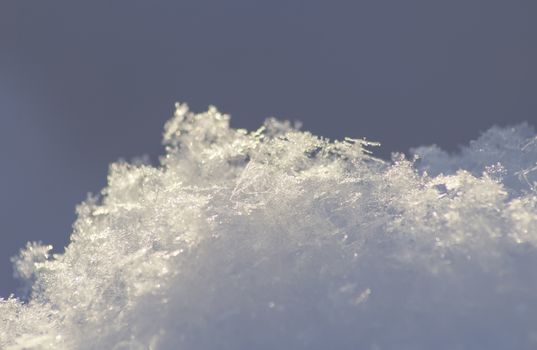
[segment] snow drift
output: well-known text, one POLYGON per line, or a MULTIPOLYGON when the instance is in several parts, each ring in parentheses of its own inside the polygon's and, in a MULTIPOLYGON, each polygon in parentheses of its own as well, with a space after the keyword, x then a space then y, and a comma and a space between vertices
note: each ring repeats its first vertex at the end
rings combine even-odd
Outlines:
POLYGON ((206 113, 192 114, 184 104, 178 104, 174 117, 164 127, 165 154, 157 167, 141 162, 112 164, 107 185, 100 196, 89 198, 77 208, 78 218, 65 254, 50 254, 52 247, 31 242, 13 261, 22 289, 17 296, 0 301, 0 349, 486 349, 537 349, 537 139, 529 125, 491 129, 453 156, 433 146, 415 149, 411 161, 397 154, 390 163, 374 158, 367 149, 376 145, 355 138, 332 142, 295 129, 288 123, 270 119, 256 132, 230 129, 228 116, 211 107, 206 113))

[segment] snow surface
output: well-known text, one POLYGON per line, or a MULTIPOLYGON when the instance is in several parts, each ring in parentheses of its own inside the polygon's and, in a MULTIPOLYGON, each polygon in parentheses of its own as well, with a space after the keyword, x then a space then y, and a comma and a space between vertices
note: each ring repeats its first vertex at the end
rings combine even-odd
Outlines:
POLYGON ((415 149, 415 160, 396 155, 391 163, 373 158, 367 150, 375 145, 361 140, 330 141, 293 128, 289 123, 269 119, 261 129, 250 133, 229 128, 229 118, 212 107, 206 113, 192 114, 184 104, 178 104, 175 115, 164 127, 165 154, 157 167, 141 162, 111 164, 108 185, 99 197, 91 197, 79 206, 71 242, 63 254, 50 254, 52 247, 31 242, 13 261, 22 289, 17 296, 0 301, 0 349, 472 349, 537 349, 537 138, 529 125, 491 129, 456 155, 450 155, 434 146, 415 149))

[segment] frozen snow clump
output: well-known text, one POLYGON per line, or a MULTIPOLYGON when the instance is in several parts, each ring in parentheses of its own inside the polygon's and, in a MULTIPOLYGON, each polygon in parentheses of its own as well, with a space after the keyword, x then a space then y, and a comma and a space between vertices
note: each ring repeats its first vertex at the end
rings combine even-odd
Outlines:
POLYGON ((415 149, 413 161, 398 154, 390 163, 374 158, 366 149, 374 144, 357 139, 331 142, 272 119, 254 133, 229 128, 229 117, 211 107, 206 113, 192 114, 184 104, 178 104, 174 117, 164 127, 165 154, 158 165, 118 163, 111 165, 107 186, 99 196, 80 204, 70 243, 63 254, 50 255, 51 247, 30 243, 13 262, 23 287, 19 295, 0 301, 0 349, 373 349, 537 349, 537 138, 529 125, 491 129, 453 156, 433 146, 415 149))

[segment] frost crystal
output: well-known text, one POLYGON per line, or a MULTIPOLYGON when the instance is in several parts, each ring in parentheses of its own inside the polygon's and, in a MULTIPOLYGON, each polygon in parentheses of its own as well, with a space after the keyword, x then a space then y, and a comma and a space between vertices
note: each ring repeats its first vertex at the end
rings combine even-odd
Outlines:
POLYGON ((414 162, 397 155, 392 162, 379 161, 365 149, 373 144, 355 138, 332 142, 295 129, 289 123, 270 120, 254 133, 229 128, 229 117, 212 108, 202 114, 192 114, 184 104, 178 104, 175 115, 164 127, 165 154, 156 167, 141 162, 112 164, 107 186, 100 197, 90 198, 79 206, 70 244, 63 254, 49 256, 50 247, 30 243, 13 262, 24 287, 21 295, 0 301, 0 349, 456 349, 537 349, 537 138, 527 124, 507 129, 492 128, 456 155, 450 155, 433 146, 416 149, 414 162))

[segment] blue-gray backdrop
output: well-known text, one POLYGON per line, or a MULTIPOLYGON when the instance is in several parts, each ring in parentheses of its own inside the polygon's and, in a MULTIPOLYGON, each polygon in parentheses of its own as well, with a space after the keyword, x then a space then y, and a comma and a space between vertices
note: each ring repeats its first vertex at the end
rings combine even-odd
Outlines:
POLYGON ((329 137, 362 136, 384 143, 378 154, 385 157, 392 151, 434 142, 452 151, 493 124, 506 125, 526 120, 534 125, 537 118, 537 0, 360 0, 346 1, 290 0, 239 0, 217 1, 146 0, 84 1, 60 0, 39 1, 1 0, 0 11, 0 296, 15 290, 9 259, 30 239, 52 243, 59 252, 68 242, 75 206, 90 192, 97 192, 105 185, 108 162, 148 153, 154 160, 162 151, 160 144, 162 125, 171 114, 174 100, 187 101, 198 112, 212 104, 233 115, 233 126, 255 129, 269 116, 302 120, 306 129, 329 137))

